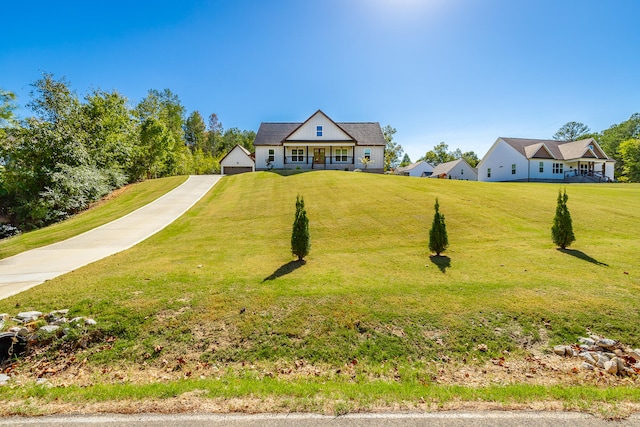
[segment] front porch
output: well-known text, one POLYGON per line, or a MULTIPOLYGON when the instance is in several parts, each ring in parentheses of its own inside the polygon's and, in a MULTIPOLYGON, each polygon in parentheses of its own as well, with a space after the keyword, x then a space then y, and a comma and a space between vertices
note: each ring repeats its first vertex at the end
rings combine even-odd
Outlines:
POLYGON ((612 182, 611 176, 613 176, 613 166, 611 166, 611 171, 607 171, 607 161, 602 161, 590 159, 578 159, 578 160, 566 162, 565 166, 568 170, 565 169, 564 174, 564 182, 612 182))
POLYGON ((302 146, 285 144, 284 169, 317 170, 353 170, 357 167, 353 144, 345 144, 344 142, 337 145, 313 146, 308 145, 302 146))

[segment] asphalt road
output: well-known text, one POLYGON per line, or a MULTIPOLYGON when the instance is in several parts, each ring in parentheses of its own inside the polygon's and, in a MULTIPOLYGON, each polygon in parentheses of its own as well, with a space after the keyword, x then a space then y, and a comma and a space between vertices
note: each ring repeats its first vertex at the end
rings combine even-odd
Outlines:
POLYGON ((640 426, 640 417, 635 415, 624 421, 605 421, 586 414, 563 412, 518 412, 500 411, 498 412, 441 412, 422 414, 353 414, 337 417, 308 414, 256 415, 219 415, 215 414, 179 415, 119 415, 67 416, 28 418, 5 418, 0 421, 0 426, 63 426, 78 427, 82 426, 101 427, 184 427, 224 426, 237 427, 416 427, 420 426, 447 427, 483 427, 487 426, 506 427, 522 426, 551 427, 617 427, 640 426))
POLYGON ((14 256, 0 260, 0 299, 3 299, 43 283, 48 280, 79 268, 113 254, 127 249, 144 240, 161 230, 182 215, 207 193, 220 178, 220 175, 190 176, 185 183, 147 205, 121 218, 77 236, 58 243, 24 252, 14 256))

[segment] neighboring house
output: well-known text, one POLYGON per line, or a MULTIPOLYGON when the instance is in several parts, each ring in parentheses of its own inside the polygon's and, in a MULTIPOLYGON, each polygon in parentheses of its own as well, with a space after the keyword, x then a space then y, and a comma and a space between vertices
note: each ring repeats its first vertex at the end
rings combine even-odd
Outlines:
POLYGON ((423 177, 427 177, 431 175, 434 169, 434 167, 429 163, 425 161, 419 161, 403 167, 399 167, 395 170, 395 174, 404 176, 423 177))
POLYGON ((459 180, 467 180, 478 181, 478 175, 475 169, 470 166, 465 160, 461 158, 453 161, 439 164, 434 168, 430 178, 454 179, 459 180))
POLYGON ((597 182, 614 180, 614 160, 610 159, 593 138, 576 141, 563 141, 513 138, 498 138, 478 165, 479 181, 583 181, 597 182))
POLYGON ((254 141, 256 170, 283 169, 324 170, 350 170, 359 169, 382 173, 384 165, 384 151, 386 144, 379 122, 335 122, 319 110, 304 122, 300 123, 262 123, 254 141))
POLYGON ((227 153, 220 162, 221 172, 224 175, 230 175, 247 172, 251 172, 255 170, 255 162, 250 153, 247 149, 239 145, 237 145, 227 153))

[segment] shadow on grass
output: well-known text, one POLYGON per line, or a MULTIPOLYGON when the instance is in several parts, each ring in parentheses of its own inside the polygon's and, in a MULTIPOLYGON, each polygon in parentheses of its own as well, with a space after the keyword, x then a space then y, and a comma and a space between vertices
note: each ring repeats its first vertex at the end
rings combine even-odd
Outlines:
POLYGON ((269 276, 263 279, 263 283, 266 281, 274 280, 280 277, 290 273, 301 267, 306 264, 305 260, 300 261, 296 260, 288 262, 280 267, 269 276))
POLYGON ((567 249, 557 248, 557 250, 561 252, 575 257, 588 262, 595 264, 595 265, 604 266, 608 267, 608 264, 604 263, 601 262, 595 259, 581 251, 572 249, 567 249))
POLYGON ((440 270, 442 273, 446 273, 446 269, 451 267, 451 260, 448 256, 438 255, 431 255, 430 258, 431 262, 437 266, 440 270))

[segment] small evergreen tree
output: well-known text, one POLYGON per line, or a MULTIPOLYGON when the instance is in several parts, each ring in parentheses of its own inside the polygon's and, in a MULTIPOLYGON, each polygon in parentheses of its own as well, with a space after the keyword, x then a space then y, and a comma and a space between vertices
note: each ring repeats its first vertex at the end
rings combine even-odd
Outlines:
POLYGON ((559 191, 556 210, 552 228, 552 238, 554 243, 558 246, 563 249, 571 245, 575 238, 572 227, 572 222, 570 214, 566 204, 568 199, 565 189, 564 194, 559 191))
POLYGON ((296 210, 291 239, 291 248, 292 254, 298 257, 298 261, 303 261, 304 257, 307 256, 310 250, 310 238, 307 215, 304 205, 304 199, 298 195, 296 199, 296 210))
POLYGON ((444 215, 439 212, 439 205, 438 200, 436 197, 435 208, 435 212, 432 225, 429 234, 429 249, 437 254, 438 256, 448 248, 448 238, 446 228, 444 215))

